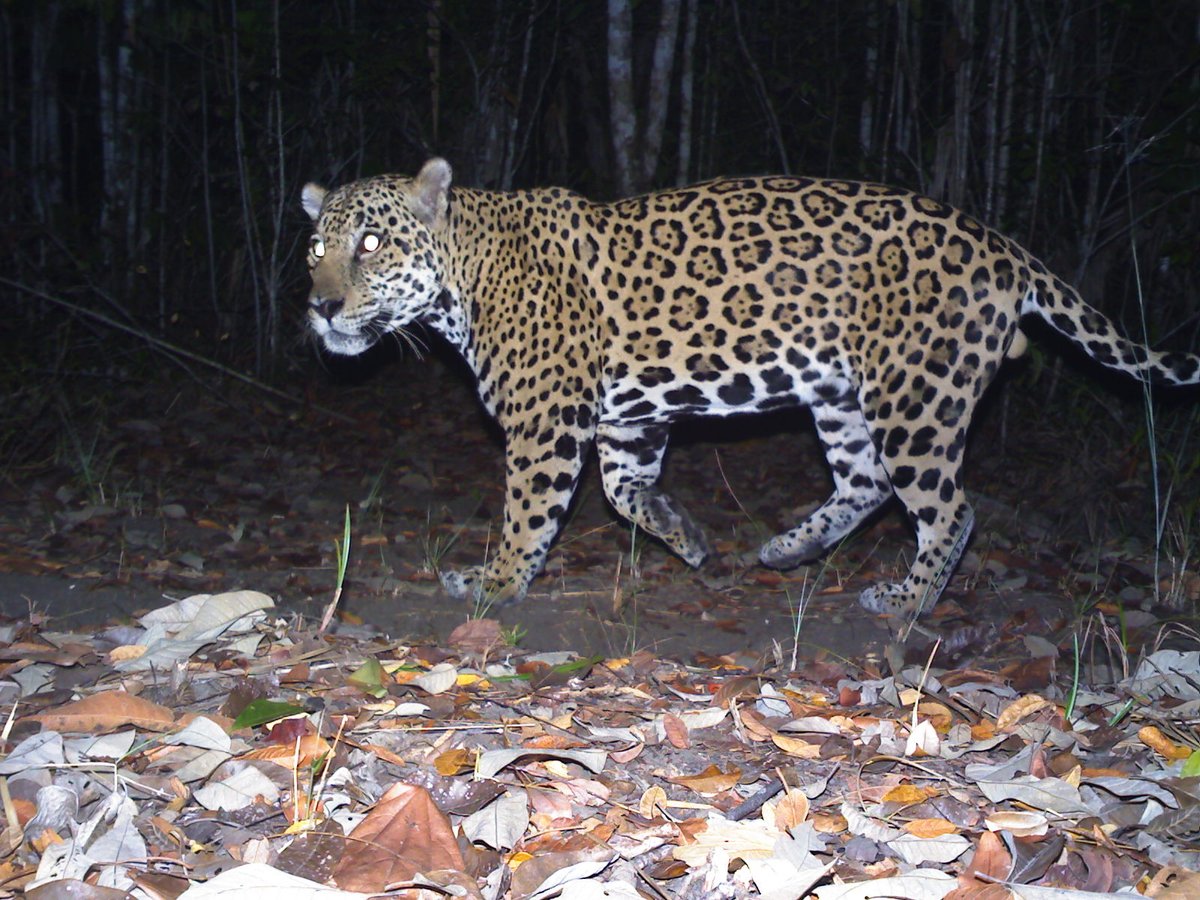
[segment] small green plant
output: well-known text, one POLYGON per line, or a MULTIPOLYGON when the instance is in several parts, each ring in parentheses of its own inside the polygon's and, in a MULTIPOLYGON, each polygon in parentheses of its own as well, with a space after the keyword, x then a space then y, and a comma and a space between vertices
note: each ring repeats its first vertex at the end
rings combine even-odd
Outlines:
POLYGON ((98 505, 107 505, 110 499, 105 487, 119 446, 101 447, 102 428, 97 426, 89 441, 84 439, 68 413, 60 407, 60 418, 64 425, 57 452, 58 460, 73 471, 89 502, 98 505))
POLYGON ((432 520, 432 507, 427 508, 425 529, 420 538, 420 547, 425 570, 436 575, 441 571, 441 563, 446 554, 458 540, 466 526, 462 524, 449 535, 436 533, 432 520))
POLYGON ((1079 634, 1077 630, 1072 633, 1073 666, 1071 687, 1064 708, 1064 718, 1068 721, 1072 720, 1080 683, 1081 653, 1079 634))
POLYGON ((510 646, 515 647, 519 646, 520 642, 527 635, 527 629, 518 624, 515 624, 509 628, 502 628, 500 631, 500 636, 504 643, 510 646))
POLYGON ((392 464, 393 457, 389 457, 372 480, 368 489, 367 496, 359 502, 358 507, 362 510, 369 510, 372 506, 381 505, 382 488, 384 479, 392 464))
POLYGON ((348 565, 351 543, 351 520, 349 504, 346 504, 343 537, 341 542, 334 538, 336 571, 335 587, 333 596, 323 615, 318 633, 324 633, 331 620, 342 595, 345 577, 348 565))

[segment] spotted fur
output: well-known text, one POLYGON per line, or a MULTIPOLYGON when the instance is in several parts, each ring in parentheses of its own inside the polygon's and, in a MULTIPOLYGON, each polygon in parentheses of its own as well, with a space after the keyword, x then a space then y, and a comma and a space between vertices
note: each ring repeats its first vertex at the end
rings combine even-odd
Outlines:
POLYGON ((916 532, 918 553, 904 582, 867 588, 860 601, 869 611, 916 615, 940 596, 971 532, 973 517, 960 476, 967 430, 975 405, 1005 359, 1023 352, 1022 315, 1039 315, 1103 365, 1138 378, 1175 385, 1200 382, 1200 357, 1151 351, 1118 335, 1113 325, 1021 247, 958 210, 912 192, 875 184, 791 177, 723 179, 600 205, 561 188, 504 193, 452 188, 449 164, 434 158, 413 178, 381 175, 330 191, 308 184, 302 203, 316 224, 309 257, 313 283, 309 304, 309 325, 330 352, 355 355, 386 335, 418 322, 445 336, 478 376, 478 393, 506 436, 507 488, 502 539, 487 566, 443 574, 443 585, 456 597, 520 598, 541 566, 569 504, 590 445, 597 446, 604 491, 614 508, 696 567, 709 555, 704 534, 680 505, 657 486, 670 423, 685 416, 745 413, 799 404, 810 405, 833 478, 834 492, 813 514, 761 547, 762 563, 784 569, 819 557, 894 494, 901 501, 916 532))

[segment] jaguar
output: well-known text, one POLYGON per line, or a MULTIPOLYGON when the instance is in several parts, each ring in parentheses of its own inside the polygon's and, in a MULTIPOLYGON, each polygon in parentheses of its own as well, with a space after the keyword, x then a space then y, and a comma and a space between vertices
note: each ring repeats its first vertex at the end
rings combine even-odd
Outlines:
POLYGON ((917 553, 903 582, 868 586, 859 603, 872 612, 911 618, 932 607, 944 589, 972 532, 973 512, 962 485, 963 456, 973 411, 1003 362, 1027 348, 1021 318, 1037 315, 1102 365, 1154 384, 1191 385, 1200 382, 1200 356, 1181 352, 1157 352, 1121 336, 1114 324, 1022 247, 963 212, 927 196, 882 184, 790 176, 725 178, 602 204, 561 187, 503 192, 453 187, 451 165, 435 157, 414 176, 378 175, 331 189, 308 183, 300 199, 315 227, 307 251, 312 283, 306 315, 312 333, 331 354, 357 355, 385 337, 420 324, 445 338, 474 370, 480 398, 505 436, 506 486, 502 536, 485 565, 441 573, 442 586, 455 598, 505 601, 523 598, 561 525, 592 444, 597 451, 604 494, 616 512, 657 538, 692 567, 711 553, 705 535, 687 511, 658 484, 671 424, 682 417, 754 413, 800 404, 809 406, 832 478, 833 493, 801 522, 765 542, 758 556, 767 567, 791 568, 820 557, 894 495, 915 530, 917 553))

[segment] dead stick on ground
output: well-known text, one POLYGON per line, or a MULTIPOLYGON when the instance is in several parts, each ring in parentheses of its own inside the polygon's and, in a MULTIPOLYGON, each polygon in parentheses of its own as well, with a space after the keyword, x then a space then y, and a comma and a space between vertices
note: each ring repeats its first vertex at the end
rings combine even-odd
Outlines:
POLYGON ((339 412, 315 405, 263 382, 249 375, 151 334, 143 329, 116 320, 104 314, 5 277, 0 277, 0 283, 32 296, 73 311, 99 322, 106 326, 139 338, 168 354, 193 361, 213 369, 251 386, 258 390, 298 406, 307 406, 323 414, 353 425, 354 419, 339 412))

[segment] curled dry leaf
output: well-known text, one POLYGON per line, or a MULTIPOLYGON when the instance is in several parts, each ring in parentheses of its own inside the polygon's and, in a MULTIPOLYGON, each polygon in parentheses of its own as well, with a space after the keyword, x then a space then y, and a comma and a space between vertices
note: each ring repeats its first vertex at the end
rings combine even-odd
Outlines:
POLYGON ((668 798, 662 786, 654 785, 644 791, 639 802, 639 814, 646 819, 651 819, 659 815, 659 810, 665 803, 668 798))
POLYGON ((991 831, 1007 831, 1017 837, 1028 836, 1040 836, 1047 833, 1049 825, 1047 817, 1041 813, 1022 811, 999 811, 985 817, 985 825, 991 831))
POLYGON ((1185 759, 1192 753, 1191 748, 1171 741, 1158 727, 1150 725, 1142 727, 1138 732, 1138 737, 1144 744, 1169 761, 1185 759))
POLYGON ((1023 719, 1053 704, 1036 694, 1027 694, 1014 701, 1003 710, 997 718, 996 729, 1002 731, 1010 729, 1023 719))

